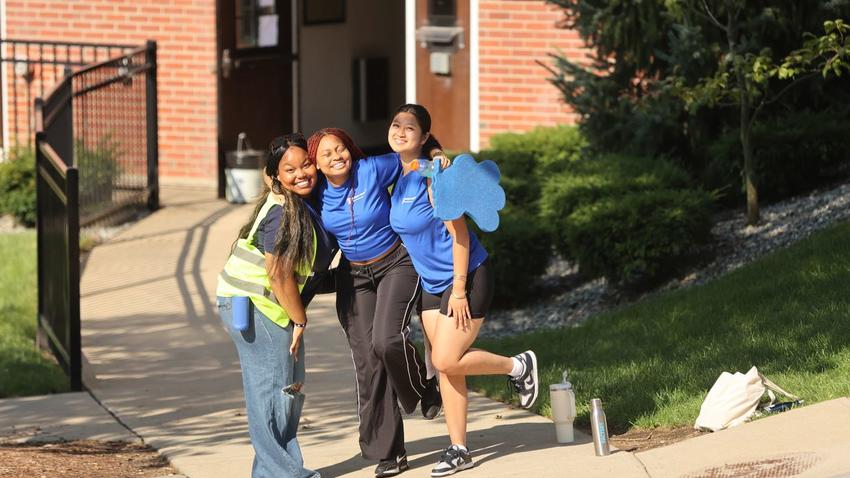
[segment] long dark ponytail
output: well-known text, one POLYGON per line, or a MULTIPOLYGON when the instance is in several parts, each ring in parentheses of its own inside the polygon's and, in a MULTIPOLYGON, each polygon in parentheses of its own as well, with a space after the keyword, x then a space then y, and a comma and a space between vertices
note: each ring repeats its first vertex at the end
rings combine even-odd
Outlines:
POLYGON ((293 270, 303 267, 309 267, 313 254, 313 224, 310 213, 302 197, 283 187, 277 177, 279 164, 287 150, 292 147, 297 147, 307 151, 307 143, 303 135, 296 133, 274 138, 269 145, 265 173, 272 181, 271 190, 267 189, 258 202, 250 220, 240 230, 239 238, 247 239, 251 229, 268 197, 272 193, 282 196, 283 219, 276 234, 274 250, 268 252, 278 257, 277 266, 282 266, 287 270, 293 270))

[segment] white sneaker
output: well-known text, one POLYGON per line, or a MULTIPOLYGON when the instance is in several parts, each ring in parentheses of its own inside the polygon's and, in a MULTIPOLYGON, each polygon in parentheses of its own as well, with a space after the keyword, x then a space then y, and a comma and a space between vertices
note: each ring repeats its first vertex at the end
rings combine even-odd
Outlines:
POLYGON ((431 477, 441 477, 450 475, 473 467, 474 465, 470 452, 456 445, 452 445, 445 450, 441 456, 438 462, 431 472, 431 477))
POLYGON ((536 355, 530 350, 514 356, 524 365, 524 369, 521 375, 515 378, 511 377, 509 379, 513 389, 518 393, 521 407, 527 409, 532 407, 538 395, 538 369, 536 355))

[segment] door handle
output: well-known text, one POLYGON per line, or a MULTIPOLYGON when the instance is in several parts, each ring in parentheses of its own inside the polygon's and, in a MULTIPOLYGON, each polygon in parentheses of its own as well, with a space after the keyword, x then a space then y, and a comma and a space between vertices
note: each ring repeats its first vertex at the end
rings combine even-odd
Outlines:
POLYGON ((229 78, 231 73, 234 66, 233 61, 231 55, 230 49, 223 49, 222 52, 221 65, 221 69, 222 77, 226 79, 229 78))

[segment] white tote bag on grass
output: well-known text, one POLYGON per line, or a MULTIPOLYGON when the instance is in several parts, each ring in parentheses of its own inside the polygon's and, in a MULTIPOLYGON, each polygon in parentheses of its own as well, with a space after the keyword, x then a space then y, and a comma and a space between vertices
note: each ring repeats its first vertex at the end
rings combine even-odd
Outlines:
POLYGON ((742 424, 753 416, 763 395, 767 392, 771 403, 775 400, 775 392, 786 396, 797 401, 797 397, 785 391, 759 373, 754 365, 746 374, 723 372, 709 391, 703 403, 694 427, 696 429, 716 431, 742 424))

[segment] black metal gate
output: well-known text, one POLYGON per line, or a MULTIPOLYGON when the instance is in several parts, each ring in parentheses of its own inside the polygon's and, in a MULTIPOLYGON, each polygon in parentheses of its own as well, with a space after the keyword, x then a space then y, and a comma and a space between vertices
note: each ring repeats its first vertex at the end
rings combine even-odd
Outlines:
POLYGON ((36 120, 33 100, 38 97, 43 98, 65 77, 69 75, 76 69, 107 60, 137 49, 139 45, 112 44, 16 39, 0 39, 0 61, 5 69, 4 97, 2 118, 8 129, 8 144, 2 145, 7 148, 24 145, 31 145, 35 130, 36 120))
POLYGON ((89 225, 137 207, 158 208, 158 165, 156 69, 156 44, 150 40, 146 45, 110 59, 81 68, 65 76, 48 96, 35 102, 37 186, 38 269, 38 322, 41 341, 45 341, 69 376, 72 390, 81 390, 80 290, 79 230, 81 226, 89 225))
POLYGON ((35 144, 37 205, 38 297, 38 321, 39 343, 50 348, 59 363, 69 376, 71 389, 76 391, 82 389, 81 372, 80 300, 79 201, 79 179, 78 168, 67 165, 71 152, 71 142, 61 141, 63 132, 67 130, 72 120, 69 98, 71 81, 69 77, 60 84, 46 101, 36 103, 37 122, 35 144))

